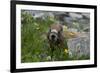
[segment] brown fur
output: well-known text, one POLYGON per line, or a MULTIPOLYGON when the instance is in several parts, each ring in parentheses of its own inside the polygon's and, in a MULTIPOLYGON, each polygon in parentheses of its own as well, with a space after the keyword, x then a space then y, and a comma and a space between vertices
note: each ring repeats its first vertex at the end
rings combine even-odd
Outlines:
POLYGON ((47 37, 49 42, 50 48, 53 48, 55 46, 63 47, 64 42, 63 44, 64 40, 64 38, 62 32, 63 34, 63 29, 61 24, 53 24, 50 26, 50 30, 56 29, 54 30, 58 31, 58 36, 59 38, 55 44, 49 39, 49 35, 51 32, 49 30, 47 37))

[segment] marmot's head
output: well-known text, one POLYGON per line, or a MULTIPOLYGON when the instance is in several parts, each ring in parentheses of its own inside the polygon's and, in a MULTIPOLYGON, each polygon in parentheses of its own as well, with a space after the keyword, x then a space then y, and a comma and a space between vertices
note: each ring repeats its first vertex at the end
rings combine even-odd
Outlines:
POLYGON ((52 26, 51 24, 48 34, 48 38, 50 42, 55 43, 59 40, 61 39, 63 29, 61 24, 53 24, 52 26))

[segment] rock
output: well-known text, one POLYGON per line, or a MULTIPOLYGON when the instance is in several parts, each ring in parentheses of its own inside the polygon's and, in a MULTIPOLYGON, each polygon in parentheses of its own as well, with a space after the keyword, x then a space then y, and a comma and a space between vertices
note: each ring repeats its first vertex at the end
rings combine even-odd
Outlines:
POLYGON ((89 34, 84 34, 79 36, 79 37, 71 39, 68 40, 68 47, 72 57, 77 56, 77 58, 79 58, 84 55, 84 56, 90 56, 90 39, 89 39, 89 34), (84 35, 84 36, 83 36, 84 35))
POLYGON ((35 19, 38 18, 43 18, 44 14, 45 13, 36 13, 38 14, 34 14, 33 16, 35 19))
POLYGON ((68 31, 73 32, 78 32, 78 30, 74 28, 69 28, 68 31))
POLYGON ((77 20, 82 18, 83 16, 81 14, 73 12, 70 12, 69 14, 70 18, 71 16, 73 20, 77 20))
POLYGON ((85 24, 86 25, 90 23, 91 22, 87 19, 81 19, 77 21, 81 24, 85 24))
POLYGON ((74 24, 73 23, 73 19, 70 17, 64 17, 64 22, 70 25, 74 24))
POLYGON ((86 18, 90 19, 90 14, 88 13, 82 13, 83 17, 86 18))
POLYGON ((90 27, 84 27, 83 31, 88 32, 90 32, 90 27))

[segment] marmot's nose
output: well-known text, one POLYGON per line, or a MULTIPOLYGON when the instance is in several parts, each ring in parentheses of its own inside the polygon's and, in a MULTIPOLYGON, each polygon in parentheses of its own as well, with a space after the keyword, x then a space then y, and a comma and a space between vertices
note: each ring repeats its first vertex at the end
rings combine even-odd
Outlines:
POLYGON ((52 37, 53 40, 55 37, 55 35, 50 36, 52 37))

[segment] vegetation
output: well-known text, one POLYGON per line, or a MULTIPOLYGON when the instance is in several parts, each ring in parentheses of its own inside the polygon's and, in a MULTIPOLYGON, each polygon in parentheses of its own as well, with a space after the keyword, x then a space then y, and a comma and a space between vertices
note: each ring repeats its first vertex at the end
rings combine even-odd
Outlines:
MULTIPOLYGON (((26 13, 22 12, 21 15, 21 61, 22 63, 29 62, 38 62, 53 61, 62 61, 71 60, 75 60, 78 58, 76 57, 70 57, 68 54, 68 48, 66 46, 66 41, 65 44, 65 48, 62 49, 62 48, 55 47, 55 50, 52 52, 50 48, 46 37, 46 33, 48 32, 49 27, 53 22, 54 24, 54 19, 49 17, 48 16, 45 20, 37 19, 33 18, 31 14, 26 13), (50 56, 53 55, 52 57, 50 56)), ((89 58, 87 57, 82 56, 84 57, 81 58, 80 56, 80 59, 85 59, 89 58)))

